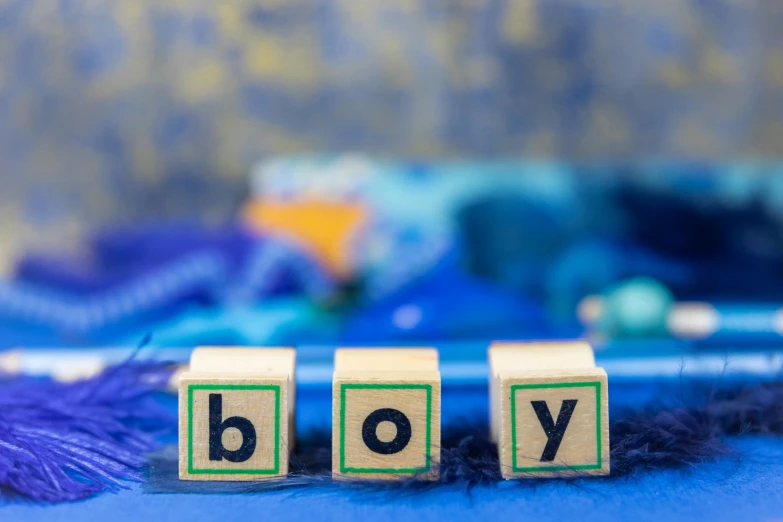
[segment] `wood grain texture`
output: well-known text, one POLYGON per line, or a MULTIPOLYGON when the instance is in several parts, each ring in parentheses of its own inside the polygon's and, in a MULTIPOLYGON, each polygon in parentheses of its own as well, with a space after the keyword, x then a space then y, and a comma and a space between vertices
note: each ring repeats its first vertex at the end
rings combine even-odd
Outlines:
POLYGON ((336 352, 333 388, 333 475, 337 478, 392 480, 415 475, 422 479, 437 480, 440 457, 440 430, 441 378, 437 368, 437 351, 430 349, 384 349, 362 350, 344 349, 336 352))

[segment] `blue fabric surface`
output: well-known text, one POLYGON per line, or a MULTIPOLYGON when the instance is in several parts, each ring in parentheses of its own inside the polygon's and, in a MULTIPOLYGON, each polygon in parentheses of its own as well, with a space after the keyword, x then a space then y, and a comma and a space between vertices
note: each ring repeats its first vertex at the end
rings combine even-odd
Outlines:
MULTIPOLYGON (((145 494, 140 486, 116 495, 108 494, 83 502, 53 506, 43 506, 15 503, 1 507, 0 516, 3 520, 76 520, 121 522, 125 520, 220 520, 224 522, 264 518, 270 520, 373 520, 383 522, 401 519, 432 520, 571 520, 695 520, 773 520, 783 515, 783 438, 747 436, 731 440, 737 456, 704 463, 693 469, 647 472, 620 479, 585 479, 569 482, 554 480, 534 485, 505 483, 498 487, 478 488, 469 496, 459 487, 444 487, 433 491, 405 496, 397 492, 371 495, 353 490, 330 488, 312 488, 286 492, 234 495, 210 494, 145 494)), ((638 407, 653 400, 687 401, 681 379, 610 379, 611 412, 615 414, 625 407, 638 407)), ((443 394, 443 424, 458 422, 460 418, 477 416, 487 418, 487 395, 484 386, 456 387, 445 386, 443 394)), ((304 389, 298 398, 297 421, 300 432, 317 427, 329 427, 331 411, 331 398, 326 389, 304 389)), ((170 407, 175 408, 176 398, 169 397, 170 407)))

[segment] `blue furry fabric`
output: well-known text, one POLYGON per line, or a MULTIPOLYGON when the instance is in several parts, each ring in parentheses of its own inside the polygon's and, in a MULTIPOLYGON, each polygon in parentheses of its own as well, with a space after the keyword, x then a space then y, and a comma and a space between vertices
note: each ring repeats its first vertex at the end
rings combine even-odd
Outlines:
POLYGON ((163 363, 130 362, 106 370, 95 378, 72 383, 63 383, 24 377, 0 381, 0 493, 7 497, 24 497, 38 501, 53 502, 79 500, 103 491, 113 491, 125 487, 129 481, 141 481, 147 453, 156 450, 158 435, 176 430, 176 415, 158 401, 154 395, 166 385, 172 370, 163 363))
MULTIPOLYGON (((610 423, 611 453, 611 476, 604 478, 591 478, 591 480, 611 480, 641 472, 658 469, 695 466, 709 459, 734 455, 734 450, 724 442, 724 437, 752 433, 783 435, 783 382, 772 382, 749 387, 713 392, 709 400, 696 406, 651 405, 641 410, 623 412, 610 423)), ((177 454, 175 446, 167 448, 153 456, 146 488, 147 492, 222 493, 259 492, 310 487, 354 488, 366 494, 393 490, 398 493, 425 491, 446 484, 463 486, 467 491, 478 485, 528 486, 537 484, 537 480, 503 481, 500 471, 496 446, 487 438, 488 426, 472 419, 445 425, 442 431, 440 477, 437 482, 422 481, 412 478, 400 481, 332 481, 330 477, 331 463, 331 432, 315 431, 298 438, 296 451, 291 454, 289 477, 278 480, 254 482, 217 482, 209 483, 180 481, 177 476, 177 454)))
POLYGON ((638 412, 627 412, 610 424, 612 476, 628 474, 641 469, 650 469, 688 465, 696 465, 706 459, 732 454, 732 450, 723 441, 724 437, 751 433, 783 435, 783 382, 772 382, 749 387, 715 391, 707 402, 701 406, 674 408, 660 406, 647 408, 638 412))

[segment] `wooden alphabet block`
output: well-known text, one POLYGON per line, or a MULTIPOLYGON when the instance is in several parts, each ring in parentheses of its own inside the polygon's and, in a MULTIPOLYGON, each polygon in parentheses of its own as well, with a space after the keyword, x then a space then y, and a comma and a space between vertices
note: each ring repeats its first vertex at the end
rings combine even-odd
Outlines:
POLYGON ((202 348, 196 349, 191 357, 190 369, 181 375, 179 383, 179 477, 183 480, 256 480, 286 475, 288 471, 288 457, 293 437, 293 401, 295 353, 293 349, 275 348, 202 348))
POLYGON ((489 351, 491 436, 498 445, 501 469, 504 478, 532 478, 589 475, 608 475, 609 468, 608 386, 605 370, 596 367, 592 348, 585 342, 564 343, 493 343, 489 351))
POLYGON ((437 480, 440 457, 440 379, 437 351, 433 349, 341 349, 336 352, 333 385, 333 476, 338 477, 377 479, 396 479, 413 475, 428 480, 437 480))
POLYGON ((205 346, 195 348, 191 355, 189 371, 193 372, 210 373, 221 375, 236 373, 246 373, 255 375, 286 374, 288 378, 287 387, 288 445, 291 450, 295 447, 295 378, 296 352, 294 348, 286 347, 211 347, 205 346))

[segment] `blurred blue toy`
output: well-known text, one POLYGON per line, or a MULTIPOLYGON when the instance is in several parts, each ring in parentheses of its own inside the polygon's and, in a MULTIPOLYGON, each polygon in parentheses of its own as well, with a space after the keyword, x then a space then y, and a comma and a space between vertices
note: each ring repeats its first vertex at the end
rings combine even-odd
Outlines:
POLYGON ((469 276, 452 266, 440 266, 424 276, 385 298, 360 308, 348 318, 343 335, 345 342, 358 343, 374 341, 386 344, 402 341, 427 341, 459 339, 510 339, 544 337, 552 334, 552 330, 541 306, 522 296, 492 284, 469 276))

